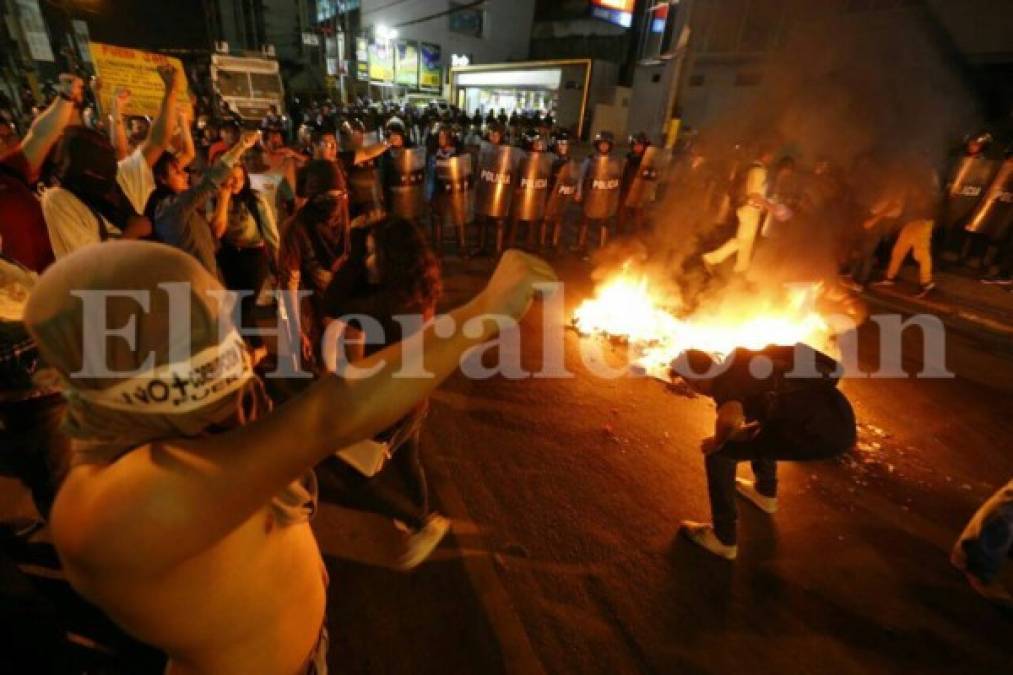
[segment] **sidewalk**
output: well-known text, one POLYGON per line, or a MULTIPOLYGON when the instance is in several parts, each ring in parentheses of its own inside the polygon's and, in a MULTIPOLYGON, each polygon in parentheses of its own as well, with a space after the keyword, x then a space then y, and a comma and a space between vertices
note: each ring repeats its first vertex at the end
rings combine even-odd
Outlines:
POLYGON ((983 284, 975 278, 949 272, 938 272, 933 276, 937 287, 924 298, 915 297, 918 290, 917 272, 914 266, 909 265, 902 268, 895 286, 867 286, 862 295, 870 304, 895 311, 907 313, 929 313, 939 316, 949 328, 987 339, 989 343, 1013 355, 1013 294, 1008 288, 983 284))

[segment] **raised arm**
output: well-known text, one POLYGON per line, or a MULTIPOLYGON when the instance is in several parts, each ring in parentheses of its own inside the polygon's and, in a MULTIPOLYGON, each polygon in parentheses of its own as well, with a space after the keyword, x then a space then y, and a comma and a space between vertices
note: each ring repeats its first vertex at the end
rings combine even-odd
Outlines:
POLYGON ((37 175, 50 151, 59 139, 65 128, 73 122, 78 115, 78 110, 84 99, 84 84, 81 79, 71 75, 60 75, 60 95, 35 119, 21 143, 20 149, 26 158, 33 175, 25 178, 32 180, 37 175))
POLYGON ((178 98, 186 86, 185 76, 170 65, 163 65, 158 67, 158 72, 163 81, 165 89, 159 114, 152 127, 148 137, 141 146, 141 150, 149 166, 153 167, 155 163, 164 151, 168 148, 173 128, 177 121, 178 105, 178 98))
POLYGON ((356 150, 353 162, 357 165, 365 163, 383 154, 389 147, 386 142, 381 142, 373 145, 360 148, 356 150))
POLYGON ((109 128, 110 140, 116 152, 117 160, 125 159, 129 154, 129 145, 123 113, 130 101, 131 93, 129 89, 122 87, 118 87, 112 99, 109 117, 110 123, 109 128))
POLYGON ((468 304, 449 313, 457 328, 448 338, 431 326, 409 338, 407 347, 393 345, 355 364, 361 369, 377 369, 365 379, 322 378, 297 397, 253 424, 221 435, 154 445, 131 452, 110 466, 99 469, 83 468, 71 473, 54 508, 53 529, 62 554, 71 557, 80 567, 119 567, 132 574, 155 575, 211 547, 261 509, 290 482, 341 447, 375 435, 405 415, 456 369, 464 352, 495 335, 495 323, 483 320, 474 332, 460 330, 463 324, 489 314, 522 317, 530 306, 537 283, 553 281, 556 276, 545 262, 517 251, 507 251, 486 289, 468 304), (420 353, 432 378, 395 377, 404 368, 421 365, 406 362, 403 351, 420 353))
POLYGON ((178 115, 178 133, 179 137, 178 141, 179 145, 175 158, 177 163, 181 169, 190 165, 196 157, 196 150, 191 129, 192 120, 189 111, 181 110, 178 115))

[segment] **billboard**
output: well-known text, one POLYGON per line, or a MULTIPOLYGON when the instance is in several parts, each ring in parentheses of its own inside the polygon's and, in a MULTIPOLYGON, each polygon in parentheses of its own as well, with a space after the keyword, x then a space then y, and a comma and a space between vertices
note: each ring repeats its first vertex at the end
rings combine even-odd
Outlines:
POLYGON ((420 46, 419 88, 432 91, 440 91, 442 88, 442 57, 440 45, 422 42, 420 46))
POLYGON ((368 40, 364 37, 356 37, 356 51, 355 55, 356 61, 356 79, 363 81, 369 81, 369 61, 368 40))
POLYGON ((419 84, 419 53, 417 45, 413 42, 405 41, 397 41, 395 45, 395 74, 394 79, 397 84, 413 88, 417 88, 419 84))
MULTIPOLYGON (((89 48, 96 75, 101 78, 102 84, 100 95, 103 110, 111 110, 112 100, 117 89, 122 87, 130 90, 131 96, 127 109, 123 112, 128 115, 143 115, 155 117, 159 114, 165 86, 157 70, 158 65, 168 64, 174 67, 185 80, 185 73, 179 59, 155 53, 91 42, 89 48)), ((185 89, 179 94, 179 104, 190 108, 189 92, 185 89)))
POLYGON ((369 80, 379 82, 392 82, 394 78, 394 49, 391 43, 387 41, 371 41, 368 46, 369 80))

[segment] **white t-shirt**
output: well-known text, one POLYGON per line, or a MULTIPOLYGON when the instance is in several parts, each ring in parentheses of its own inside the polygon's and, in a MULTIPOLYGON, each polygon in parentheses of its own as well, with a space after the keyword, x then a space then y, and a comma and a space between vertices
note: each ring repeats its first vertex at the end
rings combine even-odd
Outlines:
POLYGON ((278 221, 277 195, 280 184, 284 178, 280 173, 268 172, 269 173, 249 174, 252 189, 257 191, 270 208, 276 224, 278 221))
MULTIPOLYGON (((45 190, 42 199, 42 208, 54 255, 58 259, 80 248, 101 241, 98 222, 94 213, 72 193, 62 188, 56 187, 45 190)), ((155 188, 152 172, 139 148, 118 163, 117 182, 136 211, 142 214, 148 198, 155 188)), ((100 215, 110 238, 119 238, 123 233, 100 215)))

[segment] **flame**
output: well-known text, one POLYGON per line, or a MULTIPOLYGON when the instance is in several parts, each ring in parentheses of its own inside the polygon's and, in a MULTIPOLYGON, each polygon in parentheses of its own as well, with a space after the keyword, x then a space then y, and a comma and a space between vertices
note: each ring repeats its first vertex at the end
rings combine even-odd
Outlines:
POLYGON ((791 345, 801 342, 826 351, 832 348, 832 333, 827 321, 814 309, 814 301, 821 289, 819 284, 795 286, 775 294, 723 299, 716 307, 699 311, 689 316, 680 317, 678 303, 653 290, 647 276, 631 272, 625 264, 621 271, 609 278, 596 289, 595 297, 584 301, 574 312, 573 325, 582 335, 598 335, 626 341, 634 352, 635 364, 653 375, 667 378, 669 364, 685 349, 699 349, 721 358, 737 348, 761 349, 769 345, 791 345))

